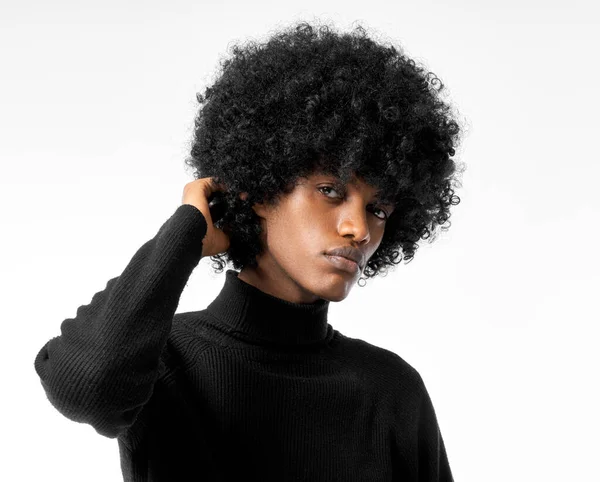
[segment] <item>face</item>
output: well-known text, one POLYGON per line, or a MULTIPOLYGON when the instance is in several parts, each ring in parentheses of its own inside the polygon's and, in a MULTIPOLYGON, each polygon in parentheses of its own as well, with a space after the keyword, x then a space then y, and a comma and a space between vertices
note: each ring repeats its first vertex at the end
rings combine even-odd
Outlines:
POLYGON ((376 190, 355 177, 345 188, 334 175, 314 174, 300 182, 290 194, 284 195, 275 207, 254 204, 253 209, 261 219, 264 251, 257 259, 258 268, 245 267, 239 274, 240 279, 275 297, 296 303, 312 303, 321 298, 336 302, 345 299, 363 271, 366 263, 380 245, 385 230, 386 218, 393 212, 393 206, 380 204, 376 198, 376 190), (363 254, 363 264, 352 272, 343 270, 326 256, 325 252, 338 247, 355 247, 363 254))

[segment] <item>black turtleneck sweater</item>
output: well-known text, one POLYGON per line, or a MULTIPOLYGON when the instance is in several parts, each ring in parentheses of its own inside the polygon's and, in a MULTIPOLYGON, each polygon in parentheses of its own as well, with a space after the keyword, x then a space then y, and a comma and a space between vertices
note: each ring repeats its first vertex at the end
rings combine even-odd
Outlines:
POLYGON ((207 230, 206 220, 197 208, 183 203, 162 226, 156 235, 137 251, 121 275, 108 281, 105 289, 95 294, 89 304, 78 307, 75 318, 63 320, 60 335, 46 342, 33 363, 49 400, 58 411, 73 421, 90 424, 101 436, 117 438, 124 481, 345 481, 453 481, 432 402, 419 373, 394 352, 343 335, 327 322, 329 301, 321 299, 313 304, 296 304, 271 296, 239 279, 235 270, 228 270, 223 288, 205 310, 175 314, 183 289, 202 256, 202 242, 207 230))

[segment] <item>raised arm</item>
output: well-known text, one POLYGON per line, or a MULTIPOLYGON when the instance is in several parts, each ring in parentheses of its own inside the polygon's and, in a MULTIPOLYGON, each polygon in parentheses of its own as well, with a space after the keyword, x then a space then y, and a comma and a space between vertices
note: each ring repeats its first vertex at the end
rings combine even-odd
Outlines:
POLYGON ((224 251, 228 244, 224 234, 212 225, 207 198, 217 188, 208 178, 193 181, 186 186, 183 203, 162 226, 154 238, 148 241, 137 251, 120 276, 110 279, 103 290, 93 296, 90 303, 79 307, 75 317, 64 320, 61 324, 61 335, 51 339, 42 347, 35 359, 34 366, 49 400, 57 410, 71 420, 92 425, 99 434, 112 438, 116 437, 130 426, 152 394, 154 385, 161 372, 160 356, 168 337, 181 294, 193 270, 203 256, 224 251), (197 202, 199 190, 202 194, 204 202, 197 202), (195 196, 196 201, 185 202, 195 196), (207 217, 211 225, 208 230, 207 217))

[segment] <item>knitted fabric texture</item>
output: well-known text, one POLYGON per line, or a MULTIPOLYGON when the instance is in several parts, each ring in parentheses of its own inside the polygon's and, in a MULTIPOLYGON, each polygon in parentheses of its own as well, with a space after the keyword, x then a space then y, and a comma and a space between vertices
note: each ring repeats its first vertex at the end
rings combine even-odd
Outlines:
POLYGON ((239 279, 236 271, 228 269, 221 292, 205 310, 175 314, 181 294, 192 272, 201 259, 203 239, 207 230, 206 220, 197 208, 183 203, 161 227, 155 237, 140 247, 119 277, 114 278, 72 317, 61 322, 61 334, 45 343, 33 363, 49 402, 68 419, 90 425, 102 436, 117 439, 124 482, 223 481, 356 481, 449 482, 453 480, 433 405, 420 374, 396 353, 341 334, 327 322, 329 302, 323 299, 311 304, 296 304, 272 296, 239 279))

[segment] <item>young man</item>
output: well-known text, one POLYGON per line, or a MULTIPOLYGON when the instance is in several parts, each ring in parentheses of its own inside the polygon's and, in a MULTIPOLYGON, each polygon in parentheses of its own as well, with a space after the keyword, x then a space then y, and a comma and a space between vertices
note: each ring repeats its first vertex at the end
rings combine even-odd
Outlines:
POLYGON ((196 180, 185 185, 182 203, 154 236, 137 251, 123 272, 61 325, 61 335, 47 342, 34 361, 48 399, 68 419, 92 425, 100 435, 117 439, 125 481, 250 480, 271 481, 453 481, 434 407, 419 373, 398 355, 358 339, 346 337, 327 322, 329 303, 344 300, 360 274, 371 277, 398 263, 399 250, 410 261, 420 241, 449 219, 449 206, 458 202, 452 187, 457 169, 452 157, 460 128, 438 96, 432 78, 393 47, 384 47, 367 38, 362 31, 342 35, 303 23, 273 36, 265 45, 234 48, 234 58, 224 62, 222 76, 198 98, 201 104, 188 165, 193 166, 196 180), (226 260, 242 271, 228 270, 222 291, 205 310, 175 314, 184 286, 201 258, 209 256, 223 269, 226 260))

